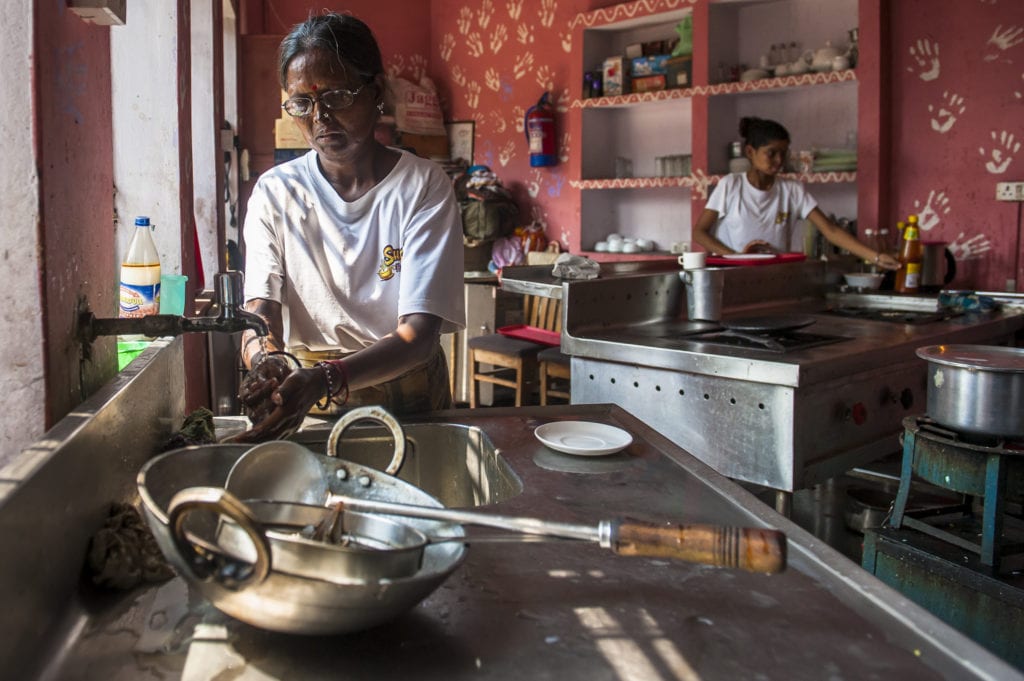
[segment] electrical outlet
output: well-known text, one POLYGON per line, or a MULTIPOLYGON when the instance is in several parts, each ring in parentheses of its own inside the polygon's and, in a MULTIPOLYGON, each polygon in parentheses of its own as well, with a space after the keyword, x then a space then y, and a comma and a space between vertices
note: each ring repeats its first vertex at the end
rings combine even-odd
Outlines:
POLYGON ((1020 202, 1024 202, 1024 182, 998 182, 996 188, 996 199, 999 201, 1020 202))

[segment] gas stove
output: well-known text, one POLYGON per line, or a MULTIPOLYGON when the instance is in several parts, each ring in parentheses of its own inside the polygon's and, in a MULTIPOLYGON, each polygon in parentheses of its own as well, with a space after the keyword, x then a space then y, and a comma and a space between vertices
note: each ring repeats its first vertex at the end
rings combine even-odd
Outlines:
POLYGON ((950 319, 960 315, 962 313, 950 311, 933 311, 877 308, 871 307, 838 307, 828 309, 828 313, 845 317, 875 321, 879 321, 906 324, 927 324, 950 319))
POLYGON ((793 331, 766 333, 752 333, 724 329, 719 331, 713 331, 687 336, 685 341, 707 346, 713 346, 725 348, 732 348, 781 354, 849 340, 841 336, 819 334, 800 331, 793 331))

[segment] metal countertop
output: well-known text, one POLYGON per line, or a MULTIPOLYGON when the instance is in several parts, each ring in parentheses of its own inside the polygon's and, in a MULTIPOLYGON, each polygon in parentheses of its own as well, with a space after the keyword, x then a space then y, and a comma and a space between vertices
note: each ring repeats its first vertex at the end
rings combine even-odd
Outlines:
POLYGON ((780 575, 764 576, 644 558, 622 558, 588 544, 473 545, 465 563, 422 604, 389 625, 348 636, 308 637, 264 632, 221 615, 178 580, 124 594, 98 594, 79 581, 80 548, 96 526, 82 519, 85 508, 102 509, 145 458, 139 450, 160 440, 157 432, 123 433, 125 408, 141 418, 145 403, 133 389, 151 391, 182 360, 179 340, 163 353, 152 347, 143 358, 157 369, 149 379, 143 366, 106 397, 111 406, 93 401, 76 414, 75 427, 55 430, 68 437, 35 452, 31 469, 2 500, 2 539, 9 550, 0 572, 6 610, 0 618, 0 662, 9 668, 27 669, 29 660, 48 666, 40 678, 55 679, 368 679, 576 679, 617 681, 669 679, 974 678, 1023 678, 1016 671, 882 583, 618 407, 602 405, 452 411, 417 420, 474 425, 483 430, 522 481, 524 493, 487 509, 577 523, 624 515, 642 519, 780 527, 789 536, 789 569, 780 575), (553 452, 535 440, 533 428, 551 420, 581 420, 605 422, 628 430, 635 439, 623 454, 581 459, 553 452), (33 514, 35 507, 49 509, 58 490, 65 512, 33 514))
MULTIPOLYGON (((575 281, 552 276, 552 265, 541 266, 518 266, 502 268, 501 286, 504 290, 515 293, 561 299, 563 295, 562 290, 563 284, 575 281)), ((645 260, 606 262, 600 263, 600 271, 599 280, 626 276, 648 274, 654 272, 679 271, 679 266, 675 259, 669 260, 645 260)))

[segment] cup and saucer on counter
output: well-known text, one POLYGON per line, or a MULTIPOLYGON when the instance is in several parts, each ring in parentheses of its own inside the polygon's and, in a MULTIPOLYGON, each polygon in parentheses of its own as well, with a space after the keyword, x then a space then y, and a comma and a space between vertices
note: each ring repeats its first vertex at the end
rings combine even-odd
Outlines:
POLYGON ((706 252, 685 252, 678 256, 677 260, 684 270, 701 269, 706 266, 706 252))

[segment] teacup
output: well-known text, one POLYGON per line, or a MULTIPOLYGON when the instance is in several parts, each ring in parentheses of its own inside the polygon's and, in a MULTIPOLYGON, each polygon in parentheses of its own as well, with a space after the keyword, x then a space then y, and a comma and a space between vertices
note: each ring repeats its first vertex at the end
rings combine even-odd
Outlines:
POLYGON ((677 258, 678 263, 686 270, 695 269, 703 269, 706 265, 706 252, 685 252, 677 258))

